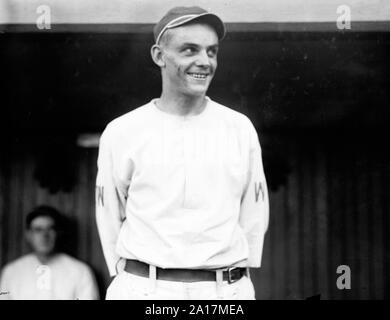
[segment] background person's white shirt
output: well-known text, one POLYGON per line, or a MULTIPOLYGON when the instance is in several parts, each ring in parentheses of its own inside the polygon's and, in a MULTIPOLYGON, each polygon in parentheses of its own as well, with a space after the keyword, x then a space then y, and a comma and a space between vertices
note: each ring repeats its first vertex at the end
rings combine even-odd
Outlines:
POLYGON ((52 257, 46 265, 42 265, 34 254, 28 254, 6 265, 1 272, 0 285, 2 295, 0 299, 21 300, 94 300, 99 298, 99 294, 94 275, 91 270, 86 264, 63 253, 59 253, 52 257))
POLYGON ((231 266, 260 267, 264 235, 268 225, 269 208, 266 182, 263 170, 260 145, 256 130, 250 120, 244 115, 208 99, 207 105, 201 114, 193 116, 180 116, 167 113, 158 109, 154 100, 112 121, 102 134, 99 148, 96 202, 97 223, 106 261, 111 275, 117 274, 116 265, 120 258, 136 259, 163 268, 213 269, 231 266))

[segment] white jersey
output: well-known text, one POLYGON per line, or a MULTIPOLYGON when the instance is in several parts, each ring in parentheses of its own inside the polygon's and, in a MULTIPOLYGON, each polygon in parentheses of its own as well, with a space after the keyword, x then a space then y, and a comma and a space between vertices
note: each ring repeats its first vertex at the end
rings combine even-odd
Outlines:
POLYGON ((112 121, 103 132, 100 142, 96 194, 96 211, 98 228, 106 261, 111 275, 117 274, 116 265, 120 258, 136 259, 163 268, 214 269, 232 266, 260 267, 264 235, 267 229, 269 212, 267 187, 263 169, 259 140, 255 128, 246 116, 219 104, 207 98, 207 105, 200 115, 192 116, 180 116, 169 114, 158 109, 154 100, 112 121))

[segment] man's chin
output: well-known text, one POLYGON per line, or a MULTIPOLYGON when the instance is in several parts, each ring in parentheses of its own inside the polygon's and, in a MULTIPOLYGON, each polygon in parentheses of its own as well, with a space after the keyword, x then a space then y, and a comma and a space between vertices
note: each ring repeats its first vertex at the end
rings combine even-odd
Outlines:
POLYGON ((54 251, 55 250, 51 247, 49 248, 42 248, 38 250, 36 250, 37 253, 41 255, 47 256, 51 255, 54 251))
POLYGON ((208 86, 202 86, 200 87, 193 87, 188 90, 188 95, 195 96, 202 96, 206 95, 208 88, 208 86))

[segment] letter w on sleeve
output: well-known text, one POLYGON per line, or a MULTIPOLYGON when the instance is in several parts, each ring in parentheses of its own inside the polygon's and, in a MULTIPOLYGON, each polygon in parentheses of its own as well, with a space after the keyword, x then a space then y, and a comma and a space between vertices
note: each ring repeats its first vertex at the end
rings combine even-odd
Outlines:
POLYGON ((241 201, 240 215, 239 222, 245 233, 248 242, 249 248, 248 267, 260 267, 265 233, 268 227, 269 217, 269 204, 267 187, 262 160, 261 149, 257 133, 252 123, 249 120, 249 145, 249 160, 246 183, 243 195, 241 201))
POLYGON ((111 276, 117 275, 116 265, 120 258, 116 253, 115 248, 122 222, 125 218, 126 191, 122 189, 115 176, 111 149, 112 145, 109 134, 110 134, 109 127, 107 127, 100 139, 98 159, 98 170, 96 182, 96 220, 105 259, 111 276))

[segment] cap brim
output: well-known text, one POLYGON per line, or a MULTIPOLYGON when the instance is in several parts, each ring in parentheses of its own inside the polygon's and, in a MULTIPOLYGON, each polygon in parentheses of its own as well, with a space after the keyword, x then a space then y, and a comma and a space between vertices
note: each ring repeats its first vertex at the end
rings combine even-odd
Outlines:
POLYGON ((211 13, 203 13, 198 15, 189 17, 186 19, 181 19, 175 23, 175 22, 169 24, 163 28, 159 34, 156 39, 156 41, 157 45, 163 33, 168 29, 170 29, 178 27, 194 21, 203 21, 208 24, 212 26, 215 30, 217 34, 220 41, 224 38, 225 34, 226 33, 224 24, 220 18, 216 15, 211 13))
POLYGON ((211 25, 214 27, 217 33, 219 40, 221 40, 225 37, 225 33, 226 33, 224 24, 220 18, 216 15, 211 13, 205 13, 191 19, 188 22, 196 20, 202 20, 211 25))

